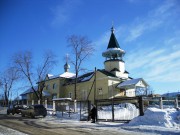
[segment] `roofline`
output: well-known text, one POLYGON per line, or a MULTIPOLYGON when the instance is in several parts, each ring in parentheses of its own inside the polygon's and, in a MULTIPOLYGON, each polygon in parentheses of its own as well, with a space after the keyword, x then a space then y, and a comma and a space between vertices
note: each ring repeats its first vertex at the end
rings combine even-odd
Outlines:
POLYGON ((110 61, 120 61, 125 63, 126 62, 121 59, 109 59, 105 61, 104 62, 104 63, 110 61))
MULTIPOLYGON (((141 79, 139 80, 143 81, 144 84, 145 82, 145 85, 149 86, 147 82, 146 84, 146 82, 143 78, 135 78, 137 79, 141 79)), ((123 88, 124 87, 125 88, 127 86, 132 86, 136 84, 128 84, 124 86, 120 86, 123 88)), ((117 87, 120 83, 115 87, 120 88, 118 87, 117 87)), ((129 81, 131 80, 127 80, 125 81, 129 81)), ((123 83, 122 81, 121 83, 123 83)))

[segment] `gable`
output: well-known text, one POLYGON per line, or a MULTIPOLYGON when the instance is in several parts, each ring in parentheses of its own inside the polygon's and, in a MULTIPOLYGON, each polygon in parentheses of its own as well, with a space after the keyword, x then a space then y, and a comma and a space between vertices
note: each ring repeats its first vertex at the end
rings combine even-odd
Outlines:
POLYGON ((138 87, 147 87, 147 85, 143 80, 139 80, 139 82, 135 85, 138 87))
POLYGON ((120 88, 129 87, 133 86, 142 87, 147 87, 148 85, 142 78, 139 78, 135 79, 127 80, 125 81, 120 83, 117 87, 120 88))

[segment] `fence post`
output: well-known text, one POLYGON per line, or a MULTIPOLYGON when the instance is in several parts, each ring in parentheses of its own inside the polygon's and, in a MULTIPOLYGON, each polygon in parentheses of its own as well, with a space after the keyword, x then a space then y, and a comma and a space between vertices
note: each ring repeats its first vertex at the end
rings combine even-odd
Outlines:
POLYGON ((96 99, 95 101, 96 111, 96 116, 95 114, 96 118, 95 116, 95 121, 98 122, 98 105, 96 99))
POLYGON ((114 122, 114 99, 112 97, 112 122, 114 122))
MULTIPOLYGON (((88 122, 90 119, 89 115, 90 113, 91 107, 91 103, 88 99, 88 122)), ((96 103, 96 107, 97 109, 97 105, 96 103)), ((97 119, 96 120, 97 122, 97 119)))
POLYGON ((74 112, 77 112, 77 102, 78 101, 74 100, 74 112))
POLYGON ((81 106, 82 108, 81 104, 81 100, 80 103, 80 121, 81 119, 81 106))
POLYGON ((63 118, 63 114, 64 104, 66 103, 61 103, 62 112, 62 116, 63 118))
POLYGON ((160 109, 163 109, 163 103, 162 98, 161 96, 159 100, 160 104, 160 109))
POLYGON ((56 110, 55 100, 54 102, 53 100, 53 114, 55 114, 56 110))
POLYGON ((34 100, 32 100, 32 105, 34 105, 34 100))
POLYGON ((40 100, 38 100, 38 104, 40 104, 40 100))
POLYGON ((69 110, 69 118, 70 116, 70 102, 68 102, 69 110))
POLYGON ((45 101, 45 107, 47 110, 47 98, 45 101))
POLYGON ((175 108, 178 108, 178 98, 176 98, 175 101, 175 108))
POLYGON ((141 95, 139 98, 139 108, 140 116, 143 116, 144 114, 144 110, 143 97, 141 95))

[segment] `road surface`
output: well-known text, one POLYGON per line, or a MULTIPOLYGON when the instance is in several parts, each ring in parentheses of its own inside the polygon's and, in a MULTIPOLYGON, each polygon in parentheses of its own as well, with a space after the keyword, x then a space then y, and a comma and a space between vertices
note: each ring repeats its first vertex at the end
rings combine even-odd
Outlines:
POLYGON ((21 117, 21 115, 15 114, 17 115, 12 115, 0 114, 0 125, 4 126, 17 130, 26 134, 35 135, 40 135, 38 134, 45 135, 52 135, 50 134, 57 135, 80 135, 78 134, 85 135, 110 135, 108 134, 114 135, 119 135, 117 134, 125 135, 129 135, 133 133, 126 133, 119 131, 109 130, 109 127, 107 130, 103 128, 104 129, 98 128, 92 128, 84 127, 76 125, 69 123, 54 123, 46 121, 43 121, 43 118, 36 118, 34 119, 21 117))
POLYGON ((1 125, 0 126, 0 135, 27 135, 27 134, 20 132, 16 130, 10 129, 12 128, 5 127, 1 125))

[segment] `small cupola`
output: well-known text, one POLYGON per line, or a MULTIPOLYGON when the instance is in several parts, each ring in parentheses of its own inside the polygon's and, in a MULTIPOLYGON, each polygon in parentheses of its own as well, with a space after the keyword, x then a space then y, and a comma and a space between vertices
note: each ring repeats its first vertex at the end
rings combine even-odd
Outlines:
POLYGON ((66 64, 64 66, 64 70, 65 72, 69 72, 70 66, 66 61, 66 64))
POLYGON ((66 62, 64 66, 64 70, 65 72, 69 72, 70 66, 68 63, 68 58, 69 60, 68 55, 67 53, 66 55, 66 62))

